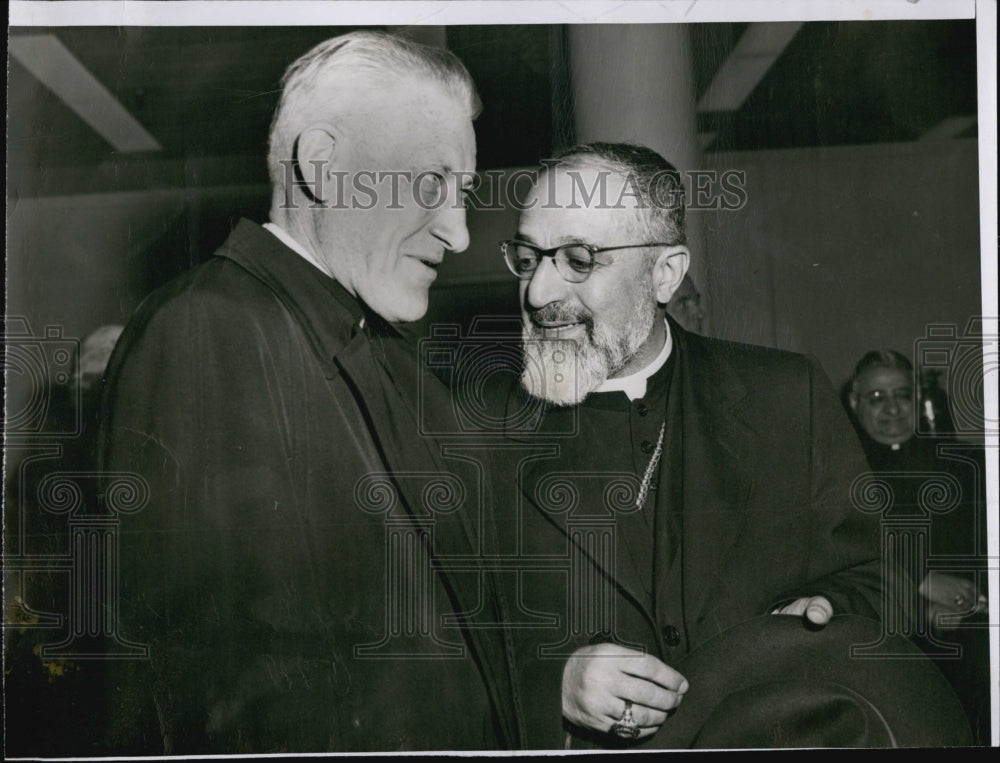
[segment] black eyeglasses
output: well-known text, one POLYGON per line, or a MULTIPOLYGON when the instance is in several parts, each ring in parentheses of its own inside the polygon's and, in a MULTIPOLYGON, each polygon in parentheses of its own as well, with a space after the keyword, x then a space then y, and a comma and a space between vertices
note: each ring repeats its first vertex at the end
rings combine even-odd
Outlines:
POLYGON ((870 405, 875 406, 880 406, 885 404, 891 399, 896 403, 911 403, 913 400, 913 389, 908 387, 904 387, 893 390, 874 389, 863 396, 870 405))
POLYGON ((551 257, 558 273, 568 282, 579 283, 585 281, 593 271, 595 262, 595 255, 606 251, 664 246, 671 246, 665 243, 650 243, 600 247, 582 243, 572 243, 549 249, 545 249, 517 240, 506 240, 498 245, 511 272, 520 279, 527 280, 531 278, 537 269, 543 257, 551 257))

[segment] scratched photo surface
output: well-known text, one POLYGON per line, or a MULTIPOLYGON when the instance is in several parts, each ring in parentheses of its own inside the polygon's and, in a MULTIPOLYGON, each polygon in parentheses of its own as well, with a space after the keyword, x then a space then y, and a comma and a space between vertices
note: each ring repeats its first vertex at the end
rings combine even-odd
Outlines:
MULTIPOLYGON (((986 458, 996 459, 996 421, 984 421, 985 396, 995 394, 997 343, 983 305, 980 217, 976 20, 725 21, 683 24, 538 23, 392 26, 241 25, 236 17, 225 25, 143 26, 17 26, 9 27, 4 457, 4 598, 5 744, 7 757, 153 755, 136 728, 155 721, 157 712, 108 676, 139 672, 155 652, 121 610, 121 561, 131 559, 131 524, 165 500, 147 474, 99 468, 103 381, 118 338, 145 299, 172 280, 208 261, 244 219, 265 224, 273 202, 267 142, 285 70, 305 51, 332 37, 362 28, 391 31, 452 52, 469 69, 483 107, 474 124, 476 178, 464 201, 469 244, 437 265, 425 316, 400 328, 416 354, 412 431, 396 450, 429 449, 446 469, 359 473, 355 492, 334 508, 338 549, 349 559, 354 525, 361 523, 375 553, 349 569, 368 568, 383 621, 343 649, 384 683, 396 673, 406 685, 383 699, 434 708, 437 664, 471 661, 462 631, 537 633, 535 655, 557 666, 589 626, 615 631, 615 586, 588 578, 573 550, 538 552, 531 518, 518 515, 491 531, 500 451, 520 453, 502 480, 527 491, 565 527, 609 548, 611 571, 631 562, 615 529, 615 505, 634 503, 643 473, 615 476, 586 465, 521 484, 546 449, 533 439, 538 406, 512 412, 524 442, 504 445, 487 391, 498 380, 515 383, 521 372, 521 292, 497 244, 513 237, 539 162, 577 143, 612 141, 649 145, 677 167, 686 187, 688 277, 666 310, 688 333, 810 355, 826 375, 863 444, 868 413, 876 429, 877 380, 855 366, 871 350, 891 350, 908 359, 906 411, 915 439, 932 445, 949 466, 905 476, 887 459, 891 496, 912 495, 917 511, 900 520, 873 463, 843 497, 858 512, 878 515, 885 545, 915 543, 911 573, 961 574, 987 598, 986 458), (450 577, 453 588, 400 589, 394 576, 405 564, 450 577), (493 586, 516 593, 501 623, 476 597, 493 586), (608 511, 599 516, 579 512, 575 497, 602 494, 608 511), (397 507, 410 494, 421 496, 423 515, 403 521, 397 507), (444 404, 428 392, 429 379, 451 387, 444 404), (924 493, 914 480, 945 475, 924 493), (467 549, 448 544, 464 533, 473 539, 467 549)), ((928 638, 925 625, 898 626, 892 636, 913 637, 947 670, 956 665, 974 745, 990 745, 989 665, 981 650, 997 605, 983 600, 971 617, 928 638)), ((286 747, 233 750, 248 753, 409 749, 408 742, 359 712, 325 746, 304 732, 286 747)), ((299 679, 278 657, 270 668, 242 665, 261 684, 245 690, 276 695, 299 679)), ((334 441, 327 470, 350 461, 354 439, 334 441)), ((306 661, 304 682, 322 683, 331 658, 306 661)), ((580 434, 580 421, 568 417, 553 446, 580 434)), ((456 750, 446 735, 417 749, 456 750)), ((242 711, 217 703, 212 723, 242 711)), ((355 702, 354 688, 317 697, 355 702)), ((596 453, 618 446, 597 436, 589 446, 596 453)), ((902 605, 926 615, 917 593, 902 605)), ((283 614, 292 631, 308 613, 283 614)), ((528 501, 515 497, 514 513, 533 511, 528 501)), ((319 567, 336 577, 337 559, 319 567)), ((265 528, 281 544, 285 529, 265 528)))

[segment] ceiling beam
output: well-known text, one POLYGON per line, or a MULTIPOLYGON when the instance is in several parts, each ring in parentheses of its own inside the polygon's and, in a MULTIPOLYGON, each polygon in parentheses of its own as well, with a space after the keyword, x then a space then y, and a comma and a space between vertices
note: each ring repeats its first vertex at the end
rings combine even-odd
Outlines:
POLYGON ((802 26, 802 22, 767 22, 750 24, 719 69, 698 103, 698 112, 730 112, 738 110, 792 40, 802 26))
POLYGON ((9 41, 10 54, 118 151, 124 153, 158 151, 162 148, 155 138, 129 113, 115 97, 53 34, 10 36, 9 41))

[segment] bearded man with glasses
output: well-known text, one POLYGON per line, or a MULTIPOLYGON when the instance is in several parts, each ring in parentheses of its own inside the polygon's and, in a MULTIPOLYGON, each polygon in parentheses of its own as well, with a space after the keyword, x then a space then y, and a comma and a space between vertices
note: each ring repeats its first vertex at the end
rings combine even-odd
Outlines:
MULTIPOLYGON (((533 430, 508 429, 511 460, 496 499, 499 538, 517 537, 523 564, 508 580, 507 600, 524 613, 551 620, 512 628, 529 748, 684 747, 713 740, 672 733, 705 677, 685 673, 684 658, 736 626, 760 619, 815 644, 814 632, 838 634, 838 615, 862 616, 878 631, 883 608, 878 520, 851 506, 850 483, 865 467, 863 454, 829 381, 815 360, 788 352, 713 340, 683 330, 664 310, 687 272, 691 256, 685 234, 683 187, 679 172, 657 153, 639 145, 597 143, 575 147, 544 165, 524 205, 515 236, 499 245, 507 265, 520 282, 524 364, 519 382, 502 395, 507 414, 533 404, 541 410, 533 430)), ((754 735, 730 737, 718 746, 758 746, 762 733, 767 746, 879 745, 880 740, 834 721, 822 688, 817 704, 773 695, 779 718, 768 726, 746 702, 742 719, 727 711, 726 734, 744 722, 754 735)), ((780 680, 807 675, 823 660, 790 656, 780 680)), ((748 653, 739 675, 753 675, 754 655, 748 653)), ((848 672, 863 676, 868 664, 848 672)), ((780 653, 779 641, 765 646, 780 653)))

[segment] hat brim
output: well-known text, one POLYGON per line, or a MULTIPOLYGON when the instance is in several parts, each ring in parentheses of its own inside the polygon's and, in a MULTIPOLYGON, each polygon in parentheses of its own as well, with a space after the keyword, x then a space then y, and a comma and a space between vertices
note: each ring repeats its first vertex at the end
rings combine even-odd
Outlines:
POLYGON ((802 617, 767 615, 742 623, 714 637, 674 666, 691 685, 681 704, 643 747, 661 749, 707 749, 791 747, 924 747, 972 745, 971 727, 950 684, 916 645, 900 635, 885 635, 879 622, 855 615, 834 616, 824 628, 810 628, 802 617))

